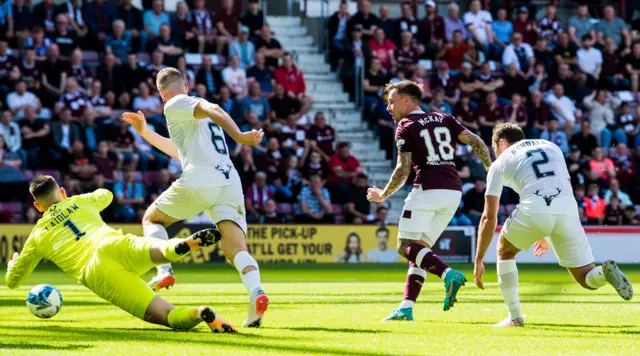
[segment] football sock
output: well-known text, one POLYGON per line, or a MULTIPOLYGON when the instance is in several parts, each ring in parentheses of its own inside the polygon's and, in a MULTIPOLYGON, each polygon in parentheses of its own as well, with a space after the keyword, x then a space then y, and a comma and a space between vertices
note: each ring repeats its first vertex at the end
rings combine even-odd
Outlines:
POLYGON ((497 267, 498 281, 503 299, 508 309, 510 321, 522 316, 520 308, 520 305, 518 293, 518 273, 515 260, 511 259, 512 260, 503 260, 497 262, 497 267))
POLYGON ((202 320, 200 314, 200 308, 207 308, 205 307, 178 307, 172 310, 168 315, 167 319, 169 324, 171 328, 181 330, 188 330, 194 327, 199 324, 202 320))
POLYGON ((234 258, 233 264, 240 273, 242 281, 246 289, 251 293, 257 288, 261 288, 260 275, 258 265, 256 260, 246 251, 238 252, 234 258), (244 273, 242 271, 249 266, 253 266, 257 269, 244 273))
POLYGON ((585 280, 587 285, 593 289, 597 289, 603 286, 608 283, 604 275, 602 266, 597 266, 589 271, 586 275, 585 280))
MULTIPOLYGON (((165 241, 169 240, 168 234, 166 230, 162 225, 158 224, 143 224, 144 237, 149 237, 165 241)), ((158 273, 168 273, 172 271, 171 264, 163 264, 157 266, 158 273)), ((168 258, 165 253, 165 257, 170 260, 176 260, 178 259, 168 258)))
POLYGON ((398 308, 412 308, 420 293, 422 287, 425 281, 426 275, 426 271, 422 269, 417 267, 414 262, 409 262, 409 267, 406 279, 405 284, 403 299, 398 308))
POLYGON ((405 252, 408 260, 415 263, 416 266, 443 279, 446 273, 448 266, 440 260, 436 254, 429 248, 417 243, 411 243, 407 248, 405 252))
MULTIPOLYGON (((179 254, 185 249, 176 249, 177 246, 184 243, 184 239, 175 238, 168 241, 164 242, 163 253, 164 257, 170 261, 175 262, 181 259, 192 250, 187 248, 186 253, 179 254)), ((161 266, 168 266, 171 270, 171 264, 166 264, 161 266)), ((188 247, 187 245, 180 247, 188 247)), ((159 272, 161 270, 158 268, 159 272)))

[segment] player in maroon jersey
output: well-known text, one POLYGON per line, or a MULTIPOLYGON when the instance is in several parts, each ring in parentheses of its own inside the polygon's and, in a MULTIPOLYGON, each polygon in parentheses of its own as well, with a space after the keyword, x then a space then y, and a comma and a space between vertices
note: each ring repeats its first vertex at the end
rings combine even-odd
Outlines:
POLYGON ((390 181, 383 190, 375 187, 369 189, 367 198, 373 202, 382 202, 400 188, 405 182, 412 167, 416 175, 413 189, 406 200, 399 226, 397 251, 409 261, 409 271, 406 279, 404 297, 400 305, 385 320, 413 320, 413 306, 419 294, 427 272, 434 274, 444 280, 446 294, 443 305, 445 311, 451 308, 456 300, 457 293, 466 280, 464 274, 450 268, 430 249, 447 226, 459 205, 461 197, 461 183, 454 164, 454 157, 457 143, 470 144, 487 169, 491 164, 489 152, 482 139, 465 128, 452 116, 434 112, 424 113, 419 106, 423 92, 419 84, 409 81, 404 81, 387 85, 385 92, 388 96, 387 110, 397 123, 396 142, 398 149, 398 162, 390 181))

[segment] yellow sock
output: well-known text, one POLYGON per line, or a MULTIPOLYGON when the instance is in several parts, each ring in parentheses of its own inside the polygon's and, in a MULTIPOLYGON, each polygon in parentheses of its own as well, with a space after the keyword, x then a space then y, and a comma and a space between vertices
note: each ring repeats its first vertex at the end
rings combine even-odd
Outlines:
POLYGON ((196 326, 202 321, 199 316, 198 307, 178 307, 170 312, 168 316, 168 321, 171 328, 181 330, 187 330, 191 329, 196 326))
POLYGON ((169 240, 165 242, 163 253, 164 257, 170 261, 174 262, 179 260, 183 258, 186 254, 178 254, 176 251, 176 247, 184 242, 186 240, 178 238, 174 238, 169 240))

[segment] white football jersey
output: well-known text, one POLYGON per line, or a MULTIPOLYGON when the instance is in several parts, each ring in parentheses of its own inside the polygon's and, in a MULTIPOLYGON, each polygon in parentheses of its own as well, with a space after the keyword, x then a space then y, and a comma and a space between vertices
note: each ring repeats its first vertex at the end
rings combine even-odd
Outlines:
POLYGON ((239 176, 233 165, 228 153, 228 148, 226 144, 224 130, 209 119, 196 119, 194 115, 194 109, 201 99, 184 95, 177 95, 169 100, 164 106, 164 110, 170 135, 178 150, 183 172, 177 183, 182 186, 189 187, 222 186, 236 184, 239 180, 239 176))
POLYGON ((578 218, 578 210, 564 156, 559 147, 553 143, 545 140, 523 140, 514 144, 502 153, 498 159, 492 163, 488 173, 486 195, 500 197, 504 185, 514 190, 520 197, 518 209, 528 213, 540 213, 570 215, 578 218))

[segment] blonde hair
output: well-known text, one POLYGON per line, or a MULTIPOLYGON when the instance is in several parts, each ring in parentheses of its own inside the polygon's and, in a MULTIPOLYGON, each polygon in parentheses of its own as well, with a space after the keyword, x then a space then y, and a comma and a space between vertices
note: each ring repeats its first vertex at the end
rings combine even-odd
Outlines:
POLYGON ((168 67, 159 71, 156 78, 156 85, 158 89, 162 91, 173 85, 177 83, 183 84, 185 81, 184 75, 177 69, 172 67, 168 67))

